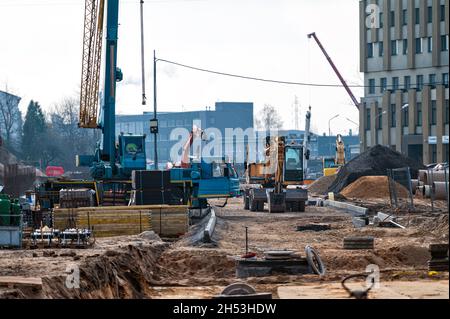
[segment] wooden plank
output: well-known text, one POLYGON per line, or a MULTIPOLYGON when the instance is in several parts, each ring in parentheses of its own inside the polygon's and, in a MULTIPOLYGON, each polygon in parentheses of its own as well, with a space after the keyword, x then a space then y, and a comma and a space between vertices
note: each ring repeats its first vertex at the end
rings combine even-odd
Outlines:
POLYGON ((34 277, 12 276, 0 276, 0 286, 5 286, 11 288, 22 286, 23 287, 31 287, 42 288, 42 278, 38 277, 34 277))

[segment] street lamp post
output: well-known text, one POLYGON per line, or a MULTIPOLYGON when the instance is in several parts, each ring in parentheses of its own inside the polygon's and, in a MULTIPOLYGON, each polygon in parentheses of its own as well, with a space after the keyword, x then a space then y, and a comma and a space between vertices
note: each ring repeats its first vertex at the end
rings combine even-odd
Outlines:
POLYGON ((330 118, 328 122, 329 123, 328 127, 329 125, 329 136, 331 136, 331 130, 330 125, 332 120, 340 116, 340 114, 335 115, 334 117, 330 118))

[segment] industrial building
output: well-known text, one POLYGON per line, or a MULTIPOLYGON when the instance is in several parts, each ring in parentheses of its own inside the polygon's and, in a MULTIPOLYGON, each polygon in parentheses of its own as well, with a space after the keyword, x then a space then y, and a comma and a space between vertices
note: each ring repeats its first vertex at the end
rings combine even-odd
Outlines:
POLYGON ((425 164, 448 161, 449 111, 449 92, 448 88, 449 78, 449 0, 361 0, 360 5, 360 71, 364 72, 365 94, 360 109, 360 133, 362 150, 377 144, 388 146, 425 164))
MULTIPOLYGON (((225 128, 233 128, 231 129, 239 128, 245 130, 249 128, 253 128, 253 103, 241 102, 216 102, 214 108, 207 107, 203 110, 193 111, 171 112, 158 112, 157 116, 159 123, 159 133, 157 134, 158 152, 158 161, 161 166, 170 160, 170 149, 179 140, 170 140, 170 134, 173 129, 182 127, 191 132, 194 121, 200 120, 202 129, 213 127, 216 128, 225 136, 225 128)), ((153 112, 145 112, 141 115, 116 115, 116 135, 121 133, 142 134, 150 132, 150 121, 153 117, 153 112)), ((146 147, 147 159, 152 162, 154 158, 154 150, 153 152, 154 139, 153 135, 146 137, 146 147)), ((225 143, 233 143, 233 149, 244 151, 245 147, 239 144, 245 141, 230 141, 223 139, 223 150, 225 150, 225 143)))

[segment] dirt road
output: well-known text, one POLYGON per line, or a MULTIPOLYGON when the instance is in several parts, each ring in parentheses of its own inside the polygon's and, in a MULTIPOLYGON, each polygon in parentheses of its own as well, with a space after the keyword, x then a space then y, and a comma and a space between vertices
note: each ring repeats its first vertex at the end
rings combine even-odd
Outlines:
MULTIPOLYGON (((328 272, 322 279, 315 275, 292 276, 280 274, 268 277, 248 278, 247 282, 261 292, 272 292, 275 298, 340 298, 346 296, 339 287, 340 280, 347 274, 364 272, 368 264, 376 264, 380 269, 380 279, 384 289, 371 293, 371 298, 389 298, 400 295, 406 298, 448 298, 448 272, 428 277, 427 262, 430 258, 428 244, 438 242, 448 242, 448 215, 438 214, 418 214, 401 216, 398 222, 408 225, 407 229, 381 228, 367 227, 355 230, 348 214, 326 207, 307 207, 306 213, 270 214, 266 212, 258 213, 242 210, 241 199, 233 199, 225 208, 213 207, 218 217, 212 245, 193 241, 193 232, 175 243, 165 243, 134 236, 100 239, 93 249, 79 250, 54 249, 55 254, 49 254, 47 250, 0 251, 0 276, 18 276, 42 278, 42 287, 33 288, 17 286, 0 287, 0 297, 7 298, 69 298, 209 298, 218 293, 227 285, 236 281, 234 257, 242 255, 245 250, 245 226, 249 229, 249 249, 260 255, 267 249, 291 249, 303 255, 305 246, 310 244, 318 251, 328 272), (369 235, 375 237, 375 250, 348 251, 342 249, 343 237, 351 235, 369 235), (80 288, 70 289, 66 288, 67 266, 74 264, 80 269, 80 288), (297 226, 317 222, 330 224, 331 230, 317 232, 296 230, 297 226), (312 288, 299 292, 299 286, 312 288)), ((203 226, 191 227, 200 232, 203 226)))

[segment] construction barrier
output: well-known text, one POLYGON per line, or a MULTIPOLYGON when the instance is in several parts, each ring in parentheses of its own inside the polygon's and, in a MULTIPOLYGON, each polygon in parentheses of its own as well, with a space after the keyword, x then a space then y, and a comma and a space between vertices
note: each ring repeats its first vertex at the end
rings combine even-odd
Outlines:
POLYGON ((162 237, 178 237, 187 232, 189 225, 187 206, 151 205, 144 205, 142 206, 121 206, 99 207, 63 208, 55 208, 53 211, 53 227, 57 229, 78 228, 87 228, 92 229, 96 237, 109 237, 125 235, 134 235, 149 230, 153 230, 162 237))

